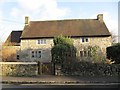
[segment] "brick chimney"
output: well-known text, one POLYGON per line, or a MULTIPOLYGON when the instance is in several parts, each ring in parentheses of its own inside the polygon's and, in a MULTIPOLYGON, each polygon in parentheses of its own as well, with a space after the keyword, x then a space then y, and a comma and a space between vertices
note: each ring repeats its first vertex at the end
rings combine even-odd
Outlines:
POLYGON ((97 19, 101 22, 103 22, 103 14, 98 14, 97 17, 97 19))
POLYGON ((27 16, 25 16, 25 25, 28 25, 29 23, 29 17, 27 16))

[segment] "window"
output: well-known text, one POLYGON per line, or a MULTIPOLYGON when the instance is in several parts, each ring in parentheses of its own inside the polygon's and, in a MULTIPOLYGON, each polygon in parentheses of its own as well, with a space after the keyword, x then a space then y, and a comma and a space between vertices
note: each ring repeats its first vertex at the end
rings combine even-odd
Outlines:
POLYGON ((89 51, 80 51, 80 57, 91 57, 91 52, 89 51))
POLYGON ((84 51, 84 57, 87 57, 87 51, 84 51))
POLYGON ((37 41, 37 44, 46 44, 46 39, 41 39, 37 41))
POLYGON ((82 42, 84 42, 84 38, 82 38, 82 42))
POLYGON ((83 57, 83 51, 80 51, 80 56, 83 57))
POLYGON ((32 51, 32 57, 34 57, 34 51, 32 51))
POLYGON ((38 58, 41 58, 41 51, 38 51, 38 58))
POLYGON ((41 58, 41 51, 33 51, 31 52, 32 58, 41 58))
POLYGON ((88 51, 88 57, 91 57, 91 53, 92 52, 88 51))
POLYGON ((83 37, 82 40, 82 42, 88 42, 88 38, 83 37))
POLYGON ((17 55, 17 59, 19 60, 19 55, 17 55))
POLYGON ((86 38, 86 42, 88 42, 88 38, 86 38))

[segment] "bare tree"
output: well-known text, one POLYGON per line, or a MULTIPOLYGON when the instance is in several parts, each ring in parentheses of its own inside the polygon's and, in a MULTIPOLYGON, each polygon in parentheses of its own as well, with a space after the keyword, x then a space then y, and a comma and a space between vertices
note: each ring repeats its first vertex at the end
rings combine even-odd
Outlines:
POLYGON ((13 48, 2 48, 2 61, 6 61, 4 62, 9 61, 17 61, 16 58, 16 50, 13 48))
POLYGON ((116 43, 117 41, 117 34, 116 36, 113 32, 109 32, 111 33, 112 41, 112 43, 116 43))

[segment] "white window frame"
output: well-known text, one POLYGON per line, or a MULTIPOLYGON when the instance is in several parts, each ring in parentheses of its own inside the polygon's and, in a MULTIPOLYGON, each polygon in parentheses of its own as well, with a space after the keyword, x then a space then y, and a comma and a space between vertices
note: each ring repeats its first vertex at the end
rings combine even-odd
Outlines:
POLYGON ((42 44, 40 45, 45 44, 46 44, 46 39, 38 39, 37 42, 38 45, 42 44))
POLYGON ((89 42, 89 38, 87 37, 82 37, 81 40, 82 43, 88 43, 89 42))
POLYGON ((42 50, 32 50, 31 53, 31 58, 38 58, 36 59, 42 58, 42 50), (39 52, 40 52, 40 53, 39 54, 39 52))

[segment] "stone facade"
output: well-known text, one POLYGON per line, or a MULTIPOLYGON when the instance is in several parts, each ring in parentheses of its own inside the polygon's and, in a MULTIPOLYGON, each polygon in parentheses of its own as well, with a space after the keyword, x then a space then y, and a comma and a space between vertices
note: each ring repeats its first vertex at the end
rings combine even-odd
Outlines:
POLYGON ((53 45, 53 39, 46 39, 46 44, 39 44, 36 42, 40 39, 34 39, 30 40, 21 40, 21 49, 19 53, 20 55, 20 60, 25 61, 35 61, 46 62, 50 62, 52 58, 51 57, 51 49, 53 45), (40 58, 36 57, 32 57, 32 51, 35 51, 36 54, 37 51, 41 51, 41 57, 40 58))
POLYGON ((112 46, 111 45, 111 36, 109 37, 90 37, 88 38, 88 42, 82 42, 82 38, 75 38, 74 41, 74 45, 77 49, 77 56, 81 55, 79 53, 79 51, 85 50, 83 49, 86 48, 88 46, 99 46, 104 54, 106 54, 106 47, 112 46))
MULTIPOLYGON (((46 44, 39 44, 37 43, 39 39, 35 39, 21 40, 21 44, 19 53, 20 57, 20 60, 25 61, 35 61, 46 62, 50 62, 52 58, 51 55, 51 49, 54 44, 53 43, 53 38, 50 39, 46 38, 45 41, 46 39, 46 44), (35 51, 35 54, 37 51, 41 51, 41 58, 32 57, 32 51, 35 51)), ((88 42, 82 42, 82 37, 80 38, 81 37, 77 38, 72 38, 74 42, 74 45, 77 49, 77 56, 80 57, 80 51, 84 50, 87 46, 95 46, 95 45, 100 47, 102 52, 103 52, 104 55, 106 55, 106 47, 111 46, 111 36, 107 37, 88 37, 88 42)))

